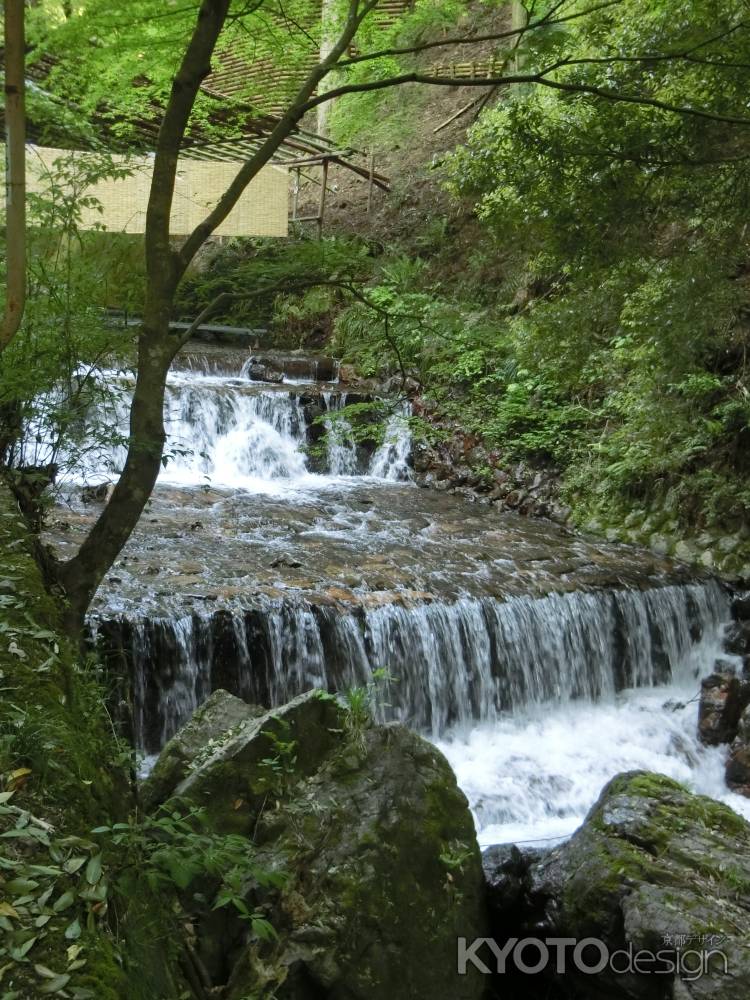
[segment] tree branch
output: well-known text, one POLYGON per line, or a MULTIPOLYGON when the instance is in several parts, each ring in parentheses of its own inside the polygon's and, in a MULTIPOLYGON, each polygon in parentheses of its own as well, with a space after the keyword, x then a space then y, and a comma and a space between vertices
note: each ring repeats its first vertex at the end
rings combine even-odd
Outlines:
POLYGON ((337 64, 342 55, 348 48, 364 20, 377 4, 379 0, 367 0, 360 12, 358 0, 350 0, 348 16, 340 36, 326 57, 311 70, 291 104, 263 144, 239 171, 235 178, 214 208, 189 236, 179 253, 179 270, 183 273, 198 250, 215 229, 225 220, 250 182, 269 161, 284 141, 294 130, 297 124, 308 110, 311 96, 325 77, 337 64))
POLYGON ((145 245, 147 269, 152 276, 175 268, 175 256, 170 247, 170 221, 179 154, 192 110, 201 85, 211 69, 211 59, 228 13, 231 0, 203 0, 195 27, 175 78, 159 131, 147 209, 145 245))
POLYGON ((547 74, 569 65, 569 60, 563 59, 536 73, 520 73, 485 78, 437 77, 417 72, 407 73, 392 77, 355 84, 346 84, 328 91, 309 100, 304 111, 310 111, 320 104, 346 94, 371 92, 410 83, 449 87, 482 87, 505 86, 516 84, 536 84, 563 92, 596 96, 609 101, 651 107, 671 113, 731 124, 750 125, 750 118, 722 114, 703 109, 677 105, 654 98, 630 94, 581 83, 570 83, 548 79, 547 74))

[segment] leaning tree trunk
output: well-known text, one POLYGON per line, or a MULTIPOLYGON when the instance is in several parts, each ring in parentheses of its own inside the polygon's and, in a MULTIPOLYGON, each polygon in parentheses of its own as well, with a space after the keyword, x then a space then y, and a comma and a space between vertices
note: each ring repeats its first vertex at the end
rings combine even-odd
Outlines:
POLYGON ((59 577, 67 596, 69 605, 68 630, 71 635, 78 635, 82 627, 85 613, 100 582, 127 541, 149 498, 156 482, 162 463, 165 435, 163 410, 167 374, 173 355, 168 348, 169 321, 160 328, 152 328, 145 324, 139 338, 138 374, 130 414, 130 444, 125 465, 107 505, 107 516, 98 519, 74 558, 59 568, 59 577))

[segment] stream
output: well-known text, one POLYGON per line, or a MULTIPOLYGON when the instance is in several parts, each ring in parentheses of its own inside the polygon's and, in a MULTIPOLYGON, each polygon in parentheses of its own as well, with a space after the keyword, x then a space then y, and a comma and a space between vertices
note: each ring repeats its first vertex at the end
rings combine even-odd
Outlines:
MULTIPOLYGON (((414 726, 442 747, 471 803, 482 845, 504 842, 549 843, 573 833, 609 778, 623 770, 643 768, 664 772, 750 816, 750 801, 727 792, 723 779, 723 750, 702 748, 696 737, 698 679, 712 671, 730 613, 728 596, 716 581, 651 553, 586 539, 550 522, 534 521, 413 484, 410 469, 410 433, 405 411, 397 406, 380 445, 356 443, 333 414, 356 397, 334 382, 317 381, 318 359, 299 359, 282 383, 252 382, 242 353, 191 349, 178 360, 167 385, 168 460, 139 526, 100 589, 91 611, 91 628, 112 670, 127 676, 134 708, 133 736, 144 755, 154 755, 213 690, 221 686, 252 701, 274 706, 314 686, 340 691, 372 683, 377 716, 414 726), (339 432, 325 444, 319 433, 333 420, 339 432)), ((71 555, 100 508, 84 500, 91 485, 115 480, 125 452, 116 441, 92 451, 67 482, 50 526, 50 538, 62 555, 71 555)), ((114 427, 127 428, 128 379, 114 374, 106 419, 114 427)))

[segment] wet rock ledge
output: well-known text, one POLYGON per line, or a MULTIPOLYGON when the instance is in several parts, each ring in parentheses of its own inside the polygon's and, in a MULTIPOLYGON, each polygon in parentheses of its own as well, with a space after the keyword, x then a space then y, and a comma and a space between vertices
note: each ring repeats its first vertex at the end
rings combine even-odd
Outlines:
MULTIPOLYGON (((509 846, 488 849, 483 856, 494 935, 502 946, 511 938, 592 940, 575 961, 573 946, 567 948, 564 975, 555 970, 556 952, 552 947, 553 961, 536 976, 514 974, 510 961, 507 977, 496 977, 499 996, 625 1000, 740 1000, 750 993, 750 825, 726 806, 706 797, 694 795, 672 779, 643 771, 618 775, 605 788, 580 829, 568 842, 548 852, 525 851, 509 846)), ((523 958, 531 965, 538 953, 530 948, 523 958)))
POLYGON ((737 594, 733 602, 733 620, 727 631, 724 642, 726 656, 717 660, 712 674, 702 680, 699 710, 699 737, 706 746, 727 746, 728 752, 725 775, 728 788, 750 798, 750 593, 737 594))

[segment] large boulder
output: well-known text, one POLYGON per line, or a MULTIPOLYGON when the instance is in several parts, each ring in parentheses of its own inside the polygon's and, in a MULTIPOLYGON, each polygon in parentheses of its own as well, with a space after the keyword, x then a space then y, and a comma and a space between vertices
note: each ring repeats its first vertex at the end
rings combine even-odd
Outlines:
POLYGON ((438 1000, 476 1000, 484 993, 485 979, 474 970, 463 976, 457 973, 457 938, 485 935, 483 872, 472 817, 447 761, 435 747, 402 726, 374 727, 327 695, 317 692, 303 695, 278 710, 239 723, 224 739, 215 739, 208 752, 200 750, 166 805, 170 809, 186 803, 203 809, 213 831, 247 838, 253 842, 255 870, 283 876, 283 884, 274 886, 249 874, 241 888, 249 911, 262 913, 274 928, 278 939, 260 939, 225 908, 197 907, 191 914, 198 957, 212 988, 223 988, 226 1000, 242 1000, 250 995, 288 1000, 392 1000, 395 996, 438 1000))
MULTIPOLYGON (((669 952, 684 970, 682 975, 614 973, 609 964, 596 974, 582 974, 569 962, 565 976, 571 986, 577 981, 583 995, 626 1000, 663 1000, 668 997, 702 1000, 738 1000, 750 993, 750 825, 725 805, 691 793, 671 779, 642 771, 618 775, 607 785, 579 831, 531 870, 527 924, 539 937, 593 938, 602 943, 610 955, 615 951, 669 952), (690 972, 700 965, 701 975, 690 972)), ((596 945, 583 960, 592 966, 601 953, 596 945)), ((621 956, 615 967, 628 963, 621 956)), ((640 971, 650 968, 643 959, 640 971)))
POLYGON ((247 703, 222 689, 217 689, 193 715, 189 721, 165 746, 150 773, 139 789, 140 805, 148 812, 162 804, 185 777, 200 754, 208 754, 229 739, 241 724, 264 714, 265 709, 247 703))

